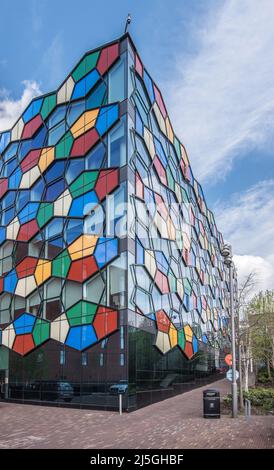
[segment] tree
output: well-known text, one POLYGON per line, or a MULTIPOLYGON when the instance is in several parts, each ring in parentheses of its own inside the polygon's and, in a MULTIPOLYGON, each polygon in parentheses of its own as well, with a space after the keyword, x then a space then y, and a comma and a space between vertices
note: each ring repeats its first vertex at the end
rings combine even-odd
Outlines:
POLYGON ((240 408, 243 408, 243 388, 248 392, 248 384, 249 370, 252 369, 252 358, 250 346, 250 327, 247 313, 247 309, 251 297, 257 282, 256 274, 254 272, 250 272, 244 279, 238 289, 237 302, 237 332, 238 354, 239 384, 239 388, 240 408))

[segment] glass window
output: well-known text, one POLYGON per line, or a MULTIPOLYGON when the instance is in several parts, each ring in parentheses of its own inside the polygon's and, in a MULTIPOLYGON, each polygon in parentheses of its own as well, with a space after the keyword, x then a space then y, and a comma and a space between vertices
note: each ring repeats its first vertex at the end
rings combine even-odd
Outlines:
POLYGON ((45 200, 48 201, 55 201, 61 194, 64 190, 65 188, 65 184, 64 180, 60 180, 55 183, 49 186, 46 192, 45 200))
POLYGON ((121 326, 120 329, 120 349, 124 349, 124 326, 121 326))
POLYGON ((124 353, 121 353, 120 356, 120 366, 124 366, 125 364, 125 358, 124 353))
POLYGON ((48 136, 48 145, 51 146, 55 145, 65 133, 66 131, 66 126, 65 121, 63 121, 55 127, 50 130, 48 136))
POLYGON ((88 364, 88 356, 86 352, 83 352, 81 356, 81 362, 82 366, 87 366, 88 364))
POLYGON ((101 168, 102 164, 105 154, 105 146, 101 143, 87 155, 85 159, 86 165, 86 169, 97 169, 101 168))
POLYGON ((72 125, 77 119, 85 110, 85 101, 83 100, 72 104, 71 105, 68 112, 67 119, 68 126, 71 127, 72 125))
POLYGON ((126 149, 125 128, 125 124, 124 120, 121 120, 109 134, 108 163, 109 167, 117 167, 122 166, 126 164, 126 149))
POLYGON ((60 365, 64 365, 65 363, 65 350, 60 350, 60 365))
POLYGON ((123 101, 125 98, 125 63, 124 59, 121 59, 118 63, 109 73, 109 101, 110 103, 118 101, 123 101))
POLYGON ((51 116, 48 121, 48 125, 49 129, 50 129, 60 122, 65 118, 66 112, 66 106, 64 105, 59 107, 51 114, 51 116))
POLYGON ((102 353, 100 353, 99 358, 99 364, 101 368, 104 364, 104 354, 102 353))
POLYGON ((66 179, 68 184, 70 184, 78 175, 84 171, 85 167, 85 160, 83 159, 75 159, 70 162, 66 171, 66 179))

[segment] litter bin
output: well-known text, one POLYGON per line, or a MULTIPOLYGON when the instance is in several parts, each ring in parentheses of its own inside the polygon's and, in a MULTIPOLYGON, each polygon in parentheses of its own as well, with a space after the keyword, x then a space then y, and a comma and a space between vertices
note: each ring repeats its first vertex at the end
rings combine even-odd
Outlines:
POLYGON ((203 391, 203 405, 204 415, 203 413, 204 418, 220 418, 220 393, 218 390, 212 389, 208 389, 203 391))

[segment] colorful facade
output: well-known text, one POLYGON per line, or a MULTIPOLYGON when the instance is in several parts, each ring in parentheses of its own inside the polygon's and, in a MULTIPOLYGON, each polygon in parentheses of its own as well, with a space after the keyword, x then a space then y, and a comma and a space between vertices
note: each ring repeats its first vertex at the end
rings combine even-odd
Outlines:
POLYGON ((68 402, 75 406, 116 407, 116 397, 110 393, 110 386, 121 381, 128 386, 123 405, 129 409, 159 399, 158 388, 169 393, 183 389, 187 381, 208 376, 219 366, 223 351, 229 345, 228 324, 228 275, 220 251, 223 240, 216 227, 213 214, 207 207, 201 187, 193 175, 185 148, 175 135, 160 91, 146 70, 129 35, 125 35, 117 41, 87 53, 76 66, 57 91, 34 99, 10 131, 0 133, 0 264, 0 369, 6 377, 5 398, 20 400, 68 402))

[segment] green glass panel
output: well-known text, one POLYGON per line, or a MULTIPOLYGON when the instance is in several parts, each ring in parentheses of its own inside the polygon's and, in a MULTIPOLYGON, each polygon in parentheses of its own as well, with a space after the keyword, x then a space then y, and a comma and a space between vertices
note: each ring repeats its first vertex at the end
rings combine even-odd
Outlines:
POLYGON ((50 325, 48 322, 44 321, 41 319, 37 319, 33 331, 33 336, 34 342, 36 346, 49 339, 50 335, 50 325))
POLYGON ((57 145, 56 148, 56 154, 55 152, 56 159, 63 158, 65 158, 69 156, 71 148, 73 144, 73 137, 70 131, 68 131, 63 137, 57 145))
POLYGON ((171 274, 168 275, 168 276, 170 288, 171 290, 171 292, 176 292, 177 288, 176 278, 171 274))
POLYGON ((48 116, 52 112, 56 105, 56 94, 53 94, 46 97, 45 98, 43 102, 42 108, 40 113, 44 121, 48 116))
POLYGON ((37 221, 38 225, 40 228, 44 226, 53 216, 53 204, 47 203, 41 203, 37 214, 37 221))
POLYGON ((173 190, 175 190, 175 184, 174 179, 171 172, 169 167, 167 165, 166 169, 168 184, 169 187, 173 190))
POLYGON ((93 189, 97 179, 99 171, 91 171, 89 172, 85 172, 80 175, 70 186, 70 191, 73 198, 75 198, 93 189))
POLYGON ((181 156, 181 148, 179 140, 175 137, 174 140, 174 144, 176 152, 176 157, 177 155, 178 162, 180 162, 181 156))
POLYGON ((68 320, 71 326, 74 326, 84 324, 89 324, 93 322, 94 317, 96 313, 97 305, 89 302, 83 301, 81 301, 69 309, 66 313, 68 320))
POLYGON ((190 281, 189 282, 188 278, 184 278, 183 282, 184 286, 185 293, 188 295, 191 295, 192 289, 192 287, 190 281))
POLYGON ((184 351, 185 345, 185 337, 184 330, 182 329, 180 330, 178 330, 178 343, 182 350, 183 349, 184 351))
POLYGON ((82 78, 96 66, 100 51, 99 51, 92 53, 83 58, 79 65, 75 69, 72 74, 73 79, 77 82, 82 78))
POLYGON ((71 260, 69 254, 67 250, 65 250, 62 252, 53 260, 52 265, 52 276, 64 278, 66 277, 70 267, 71 260))

